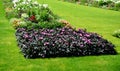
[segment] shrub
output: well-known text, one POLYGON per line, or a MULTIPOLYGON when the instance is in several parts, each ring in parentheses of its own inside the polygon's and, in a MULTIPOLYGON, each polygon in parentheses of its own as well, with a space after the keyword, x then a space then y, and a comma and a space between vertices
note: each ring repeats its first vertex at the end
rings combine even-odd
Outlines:
POLYGON ((16 18, 21 20, 21 22, 17 22, 16 24, 14 23, 15 19, 13 18, 12 20, 14 19, 14 21, 10 23, 12 23, 14 28, 16 29, 22 27, 29 29, 34 28, 50 28, 48 29, 55 28, 60 28, 65 27, 63 26, 65 25, 58 21, 59 19, 59 17, 57 15, 53 14, 53 12, 48 8, 48 4, 39 4, 36 0, 35 2, 32 0, 20 0, 18 1, 13 1, 14 7, 13 6, 13 11, 11 12, 15 12, 11 15, 14 16, 16 18))
POLYGON ((99 1, 94 1, 91 3, 93 7, 99 7, 98 2, 99 1))
POLYGON ((69 28, 73 28, 68 21, 61 19, 57 21, 59 22, 65 26, 65 27, 69 28))
POLYGON ((13 9, 11 7, 7 7, 5 8, 6 18, 9 19, 16 17, 15 16, 13 9))
POLYGON ((120 38, 120 29, 116 31, 113 33, 113 37, 114 36, 118 38, 120 38))
POLYGON ((89 2, 86 0, 80 0, 81 3, 79 3, 84 5, 89 2))
POLYGON ((14 17, 14 15, 12 14, 14 14, 12 6, 13 6, 13 4, 11 0, 2 0, 3 2, 4 10, 5 8, 6 18, 8 18, 9 19, 14 17))
POLYGON ((24 27, 27 26, 25 27, 29 26, 26 22, 21 19, 16 18, 12 18, 11 20, 10 18, 10 24, 14 27, 12 28, 16 29, 20 27, 24 27))
POLYGON ((23 1, 25 0, 21 0, 19 1, 14 3, 14 12, 17 14, 15 14, 17 18, 21 18, 21 15, 24 14, 24 13, 28 15, 29 19, 27 19, 34 22, 35 21, 43 22, 44 21, 50 21, 56 18, 56 16, 52 13, 50 9, 49 9, 47 4, 39 4, 36 0, 35 2, 31 0, 27 0, 23 1), (31 18, 35 17, 34 18, 34 19, 31 18))
POLYGON ((76 3, 77 1, 77 4, 82 4, 83 5, 97 7, 106 9, 113 10, 120 11, 120 3, 119 5, 120 1, 116 0, 117 1, 113 0, 66 0, 64 1, 72 2, 76 3))
POLYGON ((63 1, 73 2, 75 2, 73 3, 80 1, 78 0, 65 0, 63 1))
POLYGON ((120 10, 120 2, 119 2, 115 4, 115 10, 118 11, 120 10))
POLYGON ((21 20, 16 18, 12 18, 10 21, 10 25, 11 23, 13 27, 16 28, 20 25, 21 20))
POLYGON ((69 28, 64 28, 48 29, 28 29, 30 30, 23 28, 19 28, 18 30, 17 28, 16 35, 17 41, 22 53, 23 53, 26 58, 35 58, 39 57, 43 58, 50 57, 73 56, 79 56, 92 55, 109 54, 115 54, 117 53, 114 48, 115 47, 112 43, 107 41, 108 40, 103 39, 102 37, 95 33, 89 33, 84 30, 81 30, 81 29, 77 31, 69 28))
POLYGON ((37 28, 35 29, 44 28, 50 29, 61 28, 65 26, 65 25, 59 22, 55 21, 51 22, 39 22, 38 24, 34 24, 32 28, 37 28))

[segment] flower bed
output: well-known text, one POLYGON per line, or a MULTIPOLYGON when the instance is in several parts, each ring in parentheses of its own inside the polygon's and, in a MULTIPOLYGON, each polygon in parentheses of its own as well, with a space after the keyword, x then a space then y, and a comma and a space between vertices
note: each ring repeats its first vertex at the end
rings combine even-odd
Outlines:
POLYGON ((79 4, 81 5, 90 6, 101 8, 106 9, 118 11, 120 11, 120 1, 118 0, 63 0, 61 1, 66 1, 79 4))
POLYGON ((28 30, 24 28, 20 28, 16 30, 16 35, 18 43, 18 44, 22 52, 26 58, 34 58, 39 57, 43 58, 48 57, 59 57, 64 56, 62 57, 69 56, 78 56, 93 55, 110 54, 116 54, 116 51, 114 49, 114 45, 101 37, 98 34, 94 33, 89 33, 84 30, 79 29, 78 31, 68 28, 64 28, 48 29, 36 29, 38 30, 32 29, 28 30))
POLYGON ((70 24, 70 23, 65 20, 60 19, 60 18, 53 13, 49 8, 47 4, 40 4, 31 0, 14 0, 13 2, 13 6, 11 10, 13 13, 14 18, 11 19, 10 22, 16 31, 16 33, 15 33, 17 41, 21 51, 26 58, 35 58, 42 57, 40 58, 53 57, 59 57, 64 56, 62 57, 69 56, 79 56, 92 55, 111 54, 117 54, 117 53, 114 48, 116 47, 110 42, 105 39, 102 38, 102 37, 95 33, 86 32, 86 31, 81 29, 77 30, 73 29, 73 28, 70 24))

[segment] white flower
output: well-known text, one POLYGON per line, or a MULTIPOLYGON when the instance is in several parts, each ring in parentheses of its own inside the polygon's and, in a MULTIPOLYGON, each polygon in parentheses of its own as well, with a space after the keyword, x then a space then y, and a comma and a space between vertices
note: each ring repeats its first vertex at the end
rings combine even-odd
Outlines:
POLYGON ((27 0, 30 2, 32 0, 27 0))
POLYGON ((37 9, 39 7, 34 7, 37 9))
POLYGON ((38 4, 38 2, 36 1, 32 4, 38 4))
POLYGON ((114 2, 116 3, 120 3, 120 1, 116 1, 118 2, 114 2))
POLYGON ((26 4, 26 2, 22 2, 22 4, 26 4))
POLYGON ((27 1, 26 4, 29 4, 27 1))
POLYGON ((18 5, 14 4, 14 8, 15 7, 18 5))
POLYGON ((43 7, 46 8, 48 7, 48 4, 43 4, 43 7))
POLYGON ((25 13, 24 13, 20 16, 24 18, 30 17, 25 13))
POLYGON ((23 6, 22 9, 23 10, 24 10, 23 6))
POLYGON ((43 5, 39 4, 40 7, 43 5))
POLYGON ((24 21, 20 21, 20 23, 18 24, 22 25, 26 25, 26 22, 24 21))
POLYGON ((29 6, 29 8, 32 8, 32 6, 29 6))
POLYGON ((20 10, 20 8, 17 9, 20 10))
POLYGON ((13 0, 12 2, 15 4, 17 2, 19 2, 19 0, 13 0))

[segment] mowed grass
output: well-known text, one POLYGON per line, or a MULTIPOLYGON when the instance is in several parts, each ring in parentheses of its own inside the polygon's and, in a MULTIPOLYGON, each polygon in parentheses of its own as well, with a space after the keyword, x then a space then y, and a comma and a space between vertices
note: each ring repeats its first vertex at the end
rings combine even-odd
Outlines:
MULTIPOLYGON (((15 31, 11 26, 9 23, 9 22, 5 17, 5 13, 2 4, 2 0, 0 0, 0 71, 119 71, 120 69, 120 54, 117 55, 109 55, 93 56, 75 57, 68 57, 70 58, 65 57, 59 58, 60 57, 54 58, 47 58, 43 59, 39 58, 35 59, 25 59, 21 53, 20 52, 19 48, 17 47, 17 43, 14 35, 15 31)), ((116 50, 120 53, 120 39, 118 39, 112 36, 113 31, 120 29, 120 12, 113 11, 96 8, 91 7, 83 6, 78 5, 60 1, 56 0, 37 0, 41 3, 48 3, 50 7, 51 10, 56 14, 60 16, 68 21, 70 21, 71 25, 77 28, 85 28, 90 32, 94 32, 98 33, 104 37, 106 39, 107 39, 116 45, 116 50)))

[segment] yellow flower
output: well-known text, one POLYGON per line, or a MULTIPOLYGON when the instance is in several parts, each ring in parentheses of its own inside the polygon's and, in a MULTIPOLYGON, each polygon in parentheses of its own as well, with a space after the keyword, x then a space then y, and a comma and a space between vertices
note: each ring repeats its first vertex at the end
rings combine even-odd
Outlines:
POLYGON ((19 27, 21 20, 16 18, 12 18, 10 21, 10 25, 11 23, 14 28, 15 28, 19 27))

